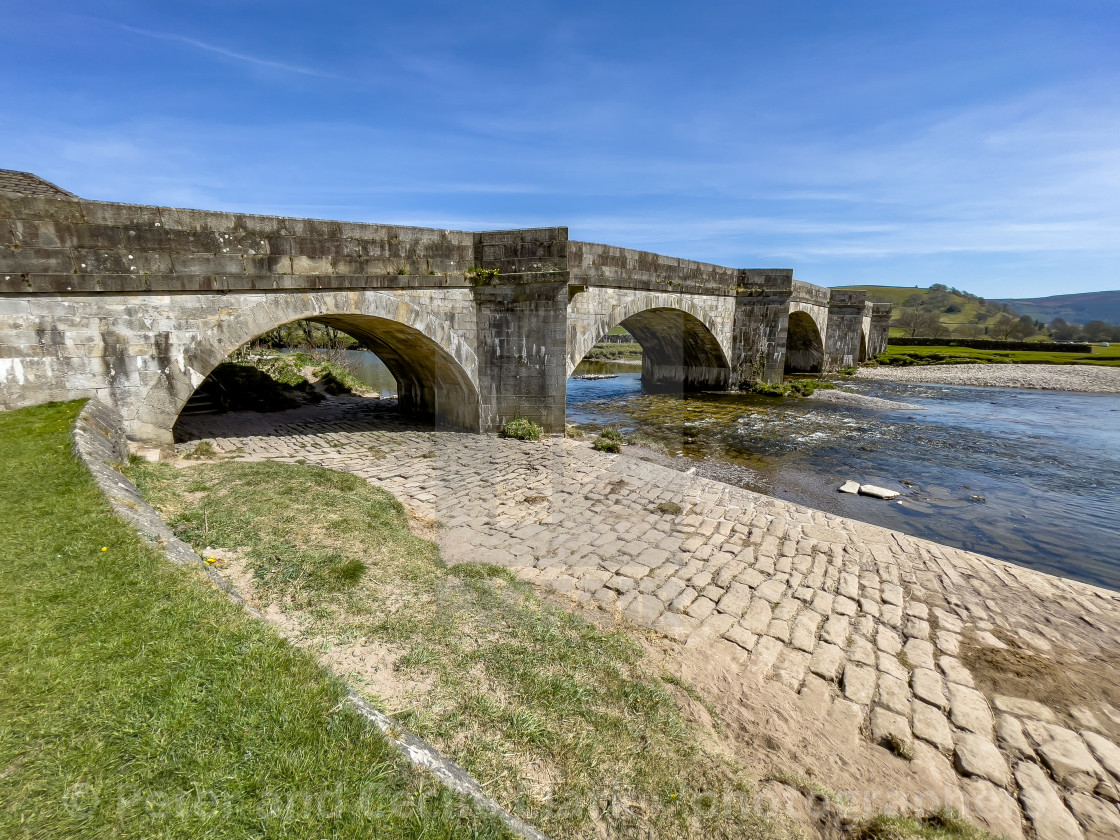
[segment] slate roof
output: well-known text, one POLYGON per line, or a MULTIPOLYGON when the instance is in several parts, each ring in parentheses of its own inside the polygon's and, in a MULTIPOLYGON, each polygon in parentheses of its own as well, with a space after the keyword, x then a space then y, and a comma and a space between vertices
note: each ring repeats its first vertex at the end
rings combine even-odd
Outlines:
POLYGON ((9 193, 25 196, 50 197, 77 197, 71 193, 31 173, 0 169, 0 192, 9 193))

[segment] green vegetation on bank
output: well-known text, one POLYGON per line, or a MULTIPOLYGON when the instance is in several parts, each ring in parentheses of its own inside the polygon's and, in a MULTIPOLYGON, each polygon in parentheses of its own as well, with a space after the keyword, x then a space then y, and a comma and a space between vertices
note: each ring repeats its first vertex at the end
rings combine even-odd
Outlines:
POLYGON ((85 468, 72 456, 70 430, 81 404, 66 403, 0 413, 0 513, 6 526, 0 530, 0 625, 0 837, 229 838, 495 838, 508 836, 493 818, 480 816, 407 764, 345 701, 345 687, 325 675, 309 655, 293 649, 266 625, 251 618, 189 568, 174 567, 114 516, 85 468))
POLYGON ((504 424, 502 431, 502 436, 506 438, 529 441, 537 441, 543 436, 543 428, 538 424, 526 418, 518 417, 504 424))
POLYGON ((1090 354, 1077 353, 987 350, 953 346, 916 346, 890 345, 886 351, 875 358, 876 362, 883 365, 900 366, 990 363, 1047 364, 1078 364, 1120 366, 1120 345, 1105 347, 1096 346, 1090 354))
POLYGON ((639 360, 643 357, 641 345, 636 342, 626 342, 624 343, 601 343, 592 347, 583 358, 588 361, 604 361, 639 360))
POLYGON ((770 383, 759 381, 743 384, 740 389, 744 392, 763 396, 782 397, 794 396, 801 397, 809 397, 817 390, 828 390, 837 388, 836 384, 830 381, 808 378, 789 378, 779 382, 770 383))
POLYGON ((178 469, 162 464, 138 464, 129 469, 144 491, 185 540, 234 551, 234 561, 255 587, 255 598, 281 611, 309 648, 353 667, 349 678, 411 730, 434 743, 474 774, 491 795, 552 837, 639 836, 651 838, 789 837, 754 810, 742 771, 706 748, 704 730, 683 716, 674 697, 681 691, 624 632, 600 629, 562 607, 543 602, 504 568, 470 564, 446 567, 435 545, 412 534, 400 503, 357 477, 310 466, 226 461, 178 469))
POLYGON ((612 428, 607 428, 602 431, 592 445, 595 450, 619 454, 625 439, 619 430, 612 428))

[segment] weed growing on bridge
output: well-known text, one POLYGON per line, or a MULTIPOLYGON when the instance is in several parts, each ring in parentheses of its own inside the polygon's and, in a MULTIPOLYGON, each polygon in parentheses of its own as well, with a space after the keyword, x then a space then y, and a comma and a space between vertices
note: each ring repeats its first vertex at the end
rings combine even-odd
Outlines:
MULTIPOLYGON (((71 455, 70 427, 81 404, 71 402, 0 413, 0 513, 6 526, 0 532, 4 572, 0 577, 0 675, 0 837, 292 838, 507 838, 505 830, 412 770, 366 721, 344 704, 344 687, 326 676, 310 656, 298 651, 187 569, 172 566, 114 516, 87 472, 71 455)), ((215 466, 187 470, 192 484, 215 466)))
POLYGON ((543 428, 538 424, 526 418, 518 417, 506 423, 502 430, 502 437, 528 441, 537 441, 543 436, 543 428))
POLYGON ((662 677, 638 643, 624 633, 602 629, 560 607, 542 601, 506 568, 477 564, 444 565, 435 545, 412 534, 404 509, 392 497, 352 475, 292 464, 219 462, 176 469, 163 463, 134 466, 133 476, 185 539, 227 549, 240 579, 252 579, 254 601, 276 613, 306 647, 318 651, 406 727, 433 742, 482 781, 488 793, 552 837, 587 837, 608 829, 609 836, 661 838, 751 837, 760 840, 790 836, 756 812, 742 771, 705 749, 703 731, 683 717, 674 698, 681 682, 662 677), (322 565, 346 560, 364 562, 365 572, 342 587, 323 577, 322 565), (202 497, 184 489, 200 481, 214 489, 202 497))
POLYGON ((487 269, 475 266, 468 269, 466 272, 466 277, 476 280, 483 280, 492 279, 498 277, 500 273, 500 269, 487 269))

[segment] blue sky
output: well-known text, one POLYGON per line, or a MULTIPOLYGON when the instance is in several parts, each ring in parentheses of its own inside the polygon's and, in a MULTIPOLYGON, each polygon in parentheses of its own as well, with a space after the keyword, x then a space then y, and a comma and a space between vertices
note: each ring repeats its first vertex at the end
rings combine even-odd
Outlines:
POLYGON ((800 278, 822 284, 950 285, 990 297, 1018 297, 1120 288, 1120 4, 1113 0, 927 2, 923 0, 735 2, 295 3, 273 2, 0 2, 0 167, 33 171, 86 198, 465 229, 567 225, 571 236, 741 267, 793 267, 800 278))

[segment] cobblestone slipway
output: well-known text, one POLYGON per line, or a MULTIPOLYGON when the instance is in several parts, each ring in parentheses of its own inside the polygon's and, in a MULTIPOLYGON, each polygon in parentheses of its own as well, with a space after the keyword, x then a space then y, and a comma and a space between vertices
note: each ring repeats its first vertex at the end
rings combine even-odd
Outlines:
POLYGON ((446 560, 499 563, 542 589, 590 609, 603 610, 661 634, 682 650, 701 650, 740 669, 743 677, 812 699, 815 713, 864 742, 887 743, 945 767, 960 804, 999 835, 1060 840, 1120 838, 1120 710, 1108 705, 1054 709, 1028 699, 983 695, 959 654, 963 642, 1002 648, 1010 639, 1046 657, 1082 663, 1117 655, 1120 644, 1120 595, 626 457, 595 452, 582 442, 556 439, 535 443, 413 429, 378 401, 342 398, 325 405, 277 414, 183 418, 181 429, 241 458, 298 461, 351 472, 396 495, 413 513, 441 521, 440 541, 446 560))

